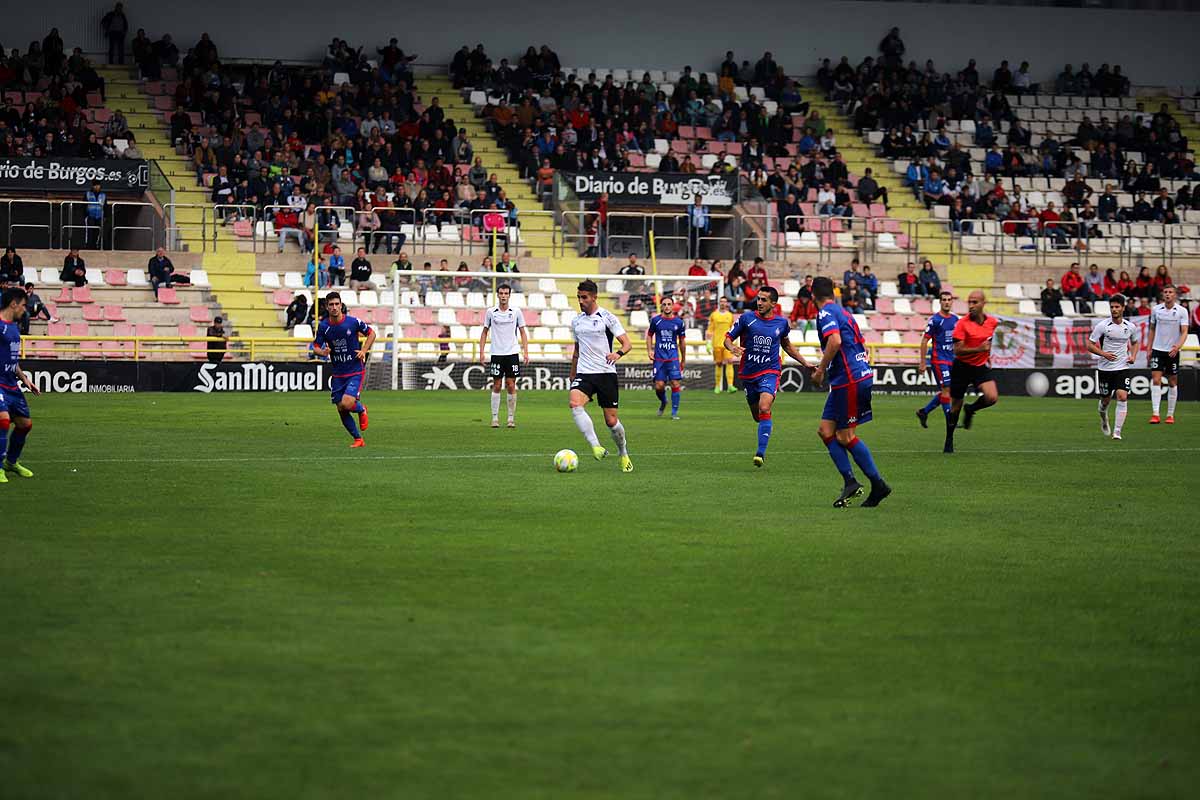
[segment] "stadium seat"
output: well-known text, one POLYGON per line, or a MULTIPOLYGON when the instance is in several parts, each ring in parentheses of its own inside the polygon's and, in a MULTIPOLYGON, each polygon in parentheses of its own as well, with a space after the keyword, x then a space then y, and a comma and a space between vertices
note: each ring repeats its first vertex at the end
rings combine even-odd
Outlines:
POLYGON ((897 314, 912 314, 913 310, 910 301, 907 297, 898 297, 894 299, 894 309, 897 314))
POLYGON ((560 324, 559 312, 553 309, 549 309, 541 312, 540 325, 554 327, 560 324))
POLYGON ((297 324, 292 331, 293 338, 300 339, 306 339, 311 340, 314 336, 313 331, 311 326, 307 324, 297 324))
POLYGON ((282 286, 279 274, 274 272, 264 272, 259 275, 259 280, 260 286, 270 289, 277 289, 282 286))
POLYGON ((211 286, 209 277, 207 271, 200 269, 193 269, 189 274, 192 286, 200 288, 208 288, 211 286))
POLYGON ((284 307, 288 306, 294 298, 293 294, 290 290, 284 289, 276 289, 272 295, 272 302, 276 305, 284 307))
POLYGON ((103 272, 97 268, 85 268, 85 277, 89 284, 96 285, 104 285, 105 281, 103 272))
POLYGON ((59 293, 54 299, 54 302, 59 303, 69 303, 73 302, 73 288, 69 286, 61 286, 59 293))
POLYGON ((101 322, 105 320, 103 307, 97 304, 91 304, 83 307, 83 320, 90 322, 101 322))
POLYGON ((110 286, 119 287, 127 285, 126 272, 114 269, 110 269, 104 272, 105 283, 110 286))
POLYGON ((446 294, 445 299, 445 305, 450 308, 465 308, 466 306, 464 293, 460 291, 451 291, 446 294))
POLYGON ((454 309, 446 307, 443 307, 437 310, 436 320, 439 325, 450 325, 457 324, 457 320, 454 309))
POLYGON ((284 286, 288 288, 297 289, 305 288, 303 273, 297 272, 286 272, 284 275, 284 286))
MULTIPOLYGON (((427 307, 434 308, 440 307, 445 305, 445 300, 441 291, 434 290, 426 291, 425 298, 425 304, 427 307)), ((408 294, 407 292, 402 294, 408 294)))
POLYGON ((549 278, 540 278, 537 283, 538 291, 547 294, 553 294, 558 291, 556 280, 549 278))
POLYGON ((565 310, 570 310, 571 307, 566 295, 561 293, 556 293, 550 296, 550 308, 562 311, 565 310))
POLYGON ((1021 299, 1018 303, 1018 313, 1023 315, 1034 316, 1039 315, 1039 311, 1034 301, 1029 299, 1021 299))
POLYGON ((466 297, 466 306, 471 309, 485 309, 488 304, 487 296, 480 292, 469 292, 466 297))
POLYGON ((103 308, 104 317, 105 321, 116 322, 122 321, 126 320, 123 309, 120 305, 105 305, 103 308))
POLYGON ((354 290, 339 288, 339 293, 345 307, 355 307, 359 305, 358 293, 354 290))
POLYGON ((72 302, 83 304, 89 304, 94 302, 92 294, 91 287, 86 285, 81 287, 76 287, 72 290, 71 299, 72 302))
POLYGON ((539 292, 528 295, 527 307, 533 310, 545 310, 548 306, 545 295, 539 292))
POLYGON ((57 286, 61 283, 58 270, 48 267, 40 269, 40 280, 35 279, 34 283, 39 283, 45 286, 57 286))
POLYGON ((189 309, 189 319, 194 322, 201 323, 209 323, 211 319, 208 306, 204 305, 192 305, 189 309))
POLYGON ((359 304, 365 307, 372 308, 379 306, 379 297, 377 291, 371 290, 364 290, 359 292, 359 304))
POLYGON ((637 329, 645 329, 649 327, 649 319, 646 310, 642 309, 638 309, 630 312, 630 326, 637 329))
POLYGON ((180 301, 176 291, 174 288, 165 287, 159 289, 157 299, 160 304, 172 305, 176 305, 180 303, 180 301))
POLYGON ((156 335, 155 326, 147 323, 138 323, 134 325, 134 335, 142 338, 149 337, 153 337, 156 335))
POLYGON ((148 280, 144 271, 140 269, 131 269, 126 272, 126 279, 129 286, 145 287, 149 285, 148 280))

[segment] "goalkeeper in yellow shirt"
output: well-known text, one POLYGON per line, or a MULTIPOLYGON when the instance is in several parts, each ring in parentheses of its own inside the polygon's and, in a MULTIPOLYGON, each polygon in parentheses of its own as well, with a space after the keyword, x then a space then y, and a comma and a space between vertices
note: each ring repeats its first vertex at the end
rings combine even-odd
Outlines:
POLYGON ((714 393, 722 392, 722 374, 724 376, 729 392, 736 392, 738 388, 734 387, 734 357, 724 346, 726 333, 732 328, 736 317, 730 309, 729 300, 723 296, 719 298, 718 309, 710 315, 708 327, 708 348, 712 352, 714 363, 715 384, 714 393))

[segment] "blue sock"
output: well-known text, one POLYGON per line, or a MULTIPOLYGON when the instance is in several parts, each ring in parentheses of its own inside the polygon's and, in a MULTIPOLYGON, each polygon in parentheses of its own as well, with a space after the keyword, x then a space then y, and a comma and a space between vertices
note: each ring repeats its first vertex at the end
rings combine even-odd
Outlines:
POLYGON ((656 389, 655 391, 656 395, 660 402, 659 410, 661 411, 665 408, 667 403, 665 389, 656 389))
POLYGON ((839 443, 835 437, 825 442, 826 446, 835 465, 839 472, 847 482, 853 481, 854 477, 849 457, 845 448, 839 443))
POLYGON ((13 430, 7 446, 7 451, 6 460, 10 463, 16 463, 19 459, 26 441, 28 433, 27 429, 17 428, 13 430))
POLYGON ((880 480, 880 475, 869 449, 862 440, 855 437, 846 448, 853 457, 855 462, 866 476, 873 482, 880 480))
POLYGON ((928 403, 924 406, 923 411, 926 415, 931 412, 941 403, 940 395, 934 395, 928 403))
POLYGON ((941 406, 945 416, 948 418, 950 414, 951 410, 951 400, 946 400, 941 402, 941 406))
POLYGON ((758 423, 758 446, 757 455, 764 456, 768 446, 773 423, 769 417, 765 419, 760 419, 758 423))
POLYGON ((672 391, 671 402, 672 414, 677 416, 680 403, 681 395, 680 391, 672 391))
POLYGON ((6 452, 9 433, 9 424, 0 427, 0 452, 6 452))
POLYGON ((354 439, 362 438, 354 418, 349 412, 342 411, 340 415, 342 423, 347 430, 354 439))
POLYGON ((354 410, 355 413, 363 413, 365 410, 365 408, 361 402, 362 401, 358 401, 354 410))

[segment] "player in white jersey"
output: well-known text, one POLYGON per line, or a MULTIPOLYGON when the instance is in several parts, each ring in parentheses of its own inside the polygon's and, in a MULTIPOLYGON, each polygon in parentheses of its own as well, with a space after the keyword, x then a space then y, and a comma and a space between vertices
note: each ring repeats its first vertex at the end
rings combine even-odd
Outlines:
POLYGON ((584 280, 578 284, 577 297, 582 312, 571 321, 572 335, 576 342, 570 370, 569 406, 576 425, 591 447, 597 461, 609 454, 599 443, 593 423, 584 407, 594 395, 603 412, 605 422, 619 451, 622 472, 633 472, 633 466, 627 451, 626 433, 618 417, 619 390, 615 364, 633 348, 630 339, 617 317, 597 305, 598 287, 594 281, 584 280), (619 349, 613 350, 614 337, 619 343, 619 349))
POLYGON ((1127 404, 1131 379, 1129 369, 1137 355, 1138 327, 1124 319, 1125 298, 1118 294, 1109 299, 1111 318, 1098 321, 1092 331, 1087 343, 1088 351, 1097 356, 1099 407, 1102 433, 1106 436, 1110 435, 1115 440, 1122 440, 1121 432, 1127 413, 1127 404), (1113 394, 1117 400, 1115 423, 1110 431, 1108 409, 1113 394))
POLYGON ((498 305, 489 309, 486 313, 480 340, 480 363, 486 365, 486 345, 490 332, 492 340, 490 375, 492 379, 491 410, 492 414, 491 428, 500 428, 499 415, 502 381, 507 389, 507 428, 515 428, 515 413, 517 400, 516 380, 520 375, 521 363, 528 364, 528 335, 522 312, 509 306, 511 287, 502 283, 497 289, 498 305))
POLYGON ((1163 377, 1166 373, 1169 386, 1167 390, 1167 409, 1166 424, 1173 424, 1178 391, 1179 352, 1186 339, 1189 321, 1187 311, 1176 302, 1176 288, 1169 284, 1162 289, 1163 302, 1152 307, 1149 323, 1151 333, 1147 338, 1147 347, 1150 351, 1148 361, 1152 376, 1151 392, 1152 408, 1151 424, 1159 424, 1163 377))

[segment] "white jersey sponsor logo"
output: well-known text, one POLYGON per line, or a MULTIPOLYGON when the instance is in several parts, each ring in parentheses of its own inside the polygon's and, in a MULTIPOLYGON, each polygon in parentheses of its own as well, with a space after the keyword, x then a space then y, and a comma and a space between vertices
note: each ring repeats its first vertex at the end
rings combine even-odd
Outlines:
POLYGON ((519 353, 519 344, 518 329, 526 326, 521 312, 511 306, 506 310, 502 310, 497 306, 489 309, 485 316, 484 327, 490 329, 491 345, 491 356, 505 356, 519 353))
POLYGON ((609 373, 616 374, 616 366, 606 361, 606 355, 613 351, 613 341, 626 333, 618 318, 606 310, 598 308, 592 315, 580 313, 571 322, 572 335, 576 342, 578 358, 576 370, 577 374, 596 374, 609 373))
POLYGON ((1100 346, 1103 351, 1116 356, 1115 360, 1109 360, 1100 356, 1096 356, 1096 368, 1102 371, 1118 371, 1130 368, 1129 355, 1136 352, 1135 348, 1138 338, 1138 331, 1135 325, 1124 319, 1118 324, 1110 318, 1097 321, 1090 336, 1090 340, 1100 346))
POLYGON ((1164 303, 1159 303, 1152 308, 1151 315, 1151 322, 1154 332, 1152 343, 1152 350, 1167 352, 1180 343, 1183 328, 1188 322, 1187 311, 1177 302, 1173 307, 1168 309, 1164 303))

